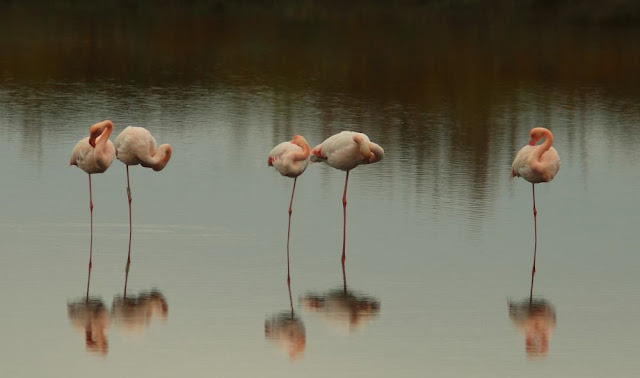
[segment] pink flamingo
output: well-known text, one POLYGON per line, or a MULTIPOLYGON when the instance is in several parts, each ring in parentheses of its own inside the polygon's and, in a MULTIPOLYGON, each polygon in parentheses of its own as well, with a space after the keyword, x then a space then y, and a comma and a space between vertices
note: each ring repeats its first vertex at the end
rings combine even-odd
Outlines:
POLYGON ((513 161, 511 173, 510 177, 521 177, 532 183, 533 197, 534 233, 535 238, 534 251, 534 258, 532 272, 532 283, 531 288, 533 288, 533 280, 535 273, 535 269, 537 250, 537 212, 535 202, 535 183, 549 182, 554 178, 560 167, 560 160, 556 149, 552 147, 553 137, 552 132, 545 128, 538 127, 530 130, 530 142, 520 150, 513 161), (540 145, 536 146, 536 142, 544 138, 544 142, 540 145))
POLYGON ((292 207, 297 177, 303 173, 309 164, 310 148, 304 137, 300 135, 295 135, 291 141, 283 142, 274 147, 269 153, 268 162, 268 166, 273 166, 281 175, 294 178, 293 187, 288 211, 289 217, 287 237, 287 282, 290 283, 289 248, 290 231, 291 221, 292 207))
POLYGON ((129 178, 129 166, 139 164, 145 167, 151 168, 155 171, 161 171, 170 160, 172 153, 172 147, 168 144, 163 144, 156 148, 156 141, 149 131, 142 127, 127 126, 115 139, 115 144, 117 159, 126 164, 127 186, 126 190, 127 192, 129 211, 129 223, 130 227, 127 266, 127 270, 129 265, 130 259, 132 228, 131 203, 132 199, 129 178))
POLYGON ((82 139, 73 148, 70 160, 70 165, 76 165, 88 174, 89 180, 90 208, 90 251, 89 272, 92 267, 92 214, 93 210, 91 180, 91 174, 98 173, 102 173, 108 169, 114 159, 115 153, 115 149, 113 144, 109 139, 113 129, 113 124, 109 119, 90 126, 90 136, 82 139))
POLYGON ((312 149, 312 162, 325 162, 332 167, 346 172, 346 176, 343 197, 342 201, 343 205, 343 233, 342 264, 345 260, 346 230, 346 210, 347 200, 346 200, 348 180, 350 170, 361 164, 369 164, 374 163, 384 158, 384 151, 382 147, 370 141, 368 136, 362 133, 347 131, 343 131, 328 138, 319 145, 312 149))

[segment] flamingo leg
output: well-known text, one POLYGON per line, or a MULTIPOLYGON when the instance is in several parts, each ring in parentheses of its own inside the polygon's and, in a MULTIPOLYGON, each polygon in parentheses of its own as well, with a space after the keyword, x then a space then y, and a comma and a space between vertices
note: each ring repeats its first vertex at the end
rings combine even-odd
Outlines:
POLYGON ((347 285, 346 276, 345 265, 343 262, 342 266, 343 280, 343 290, 346 295, 347 292, 347 285))
POLYGON ((130 264, 128 260, 126 267, 125 281, 123 295, 124 299, 126 299, 127 290, 128 278, 129 272, 129 268, 130 264))
POLYGON ((91 178, 91 174, 88 174, 89 180, 89 186, 90 202, 89 206, 90 210, 90 255, 89 268, 89 272, 91 271, 92 267, 92 250, 93 228, 93 223, 92 218, 93 212, 92 191, 91 178))
POLYGON ((287 241, 287 282, 289 285, 290 281, 290 255, 289 250, 290 232, 291 224, 292 206, 295 190, 297 180, 297 176, 295 179, 294 177, 294 182, 290 201, 290 205, 288 210, 289 218, 288 222, 287 241))
POLYGON ((87 284, 86 296, 85 303, 88 303, 89 301, 89 291, 90 283, 91 271, 89 268, 87 284))
POLYGON ((532 301, 533 287, 534 278, 536 270, 537 245, 537 212, 535 202, 535 184, 532 183, 533 199, 533 204, 534 226, 534 255, 532 273, 531 279, 530 298, 530 302, 532 301))
POLYGON ((128 199, 129 215, 129 239, 128 250, 127 269, 127 273, 129 268, 130 260, 131 247, 132 233, 132 222, 131 203, 132 199, 131 194, 129 176, 129 168, 128 170, 129 165, 126 165, 127 183, 127 195, 128 199))
POLYGON ((346 199, 347 193, 347 188, 349 173, 347 170, 346 175, 345 184, 342 202, 343 204, 343 236, 342 257, 342 262, 343 266, 346 258, 346 252, 345 254, 346 248, 346 213, 347 197, 346 199))
POLYGON ((287 283, 288 287, 289 296, 290 302, 291 312, 292 318, 294 315, 294 310, 293 305, 292 294, 291 289, 290 282, 287 283))

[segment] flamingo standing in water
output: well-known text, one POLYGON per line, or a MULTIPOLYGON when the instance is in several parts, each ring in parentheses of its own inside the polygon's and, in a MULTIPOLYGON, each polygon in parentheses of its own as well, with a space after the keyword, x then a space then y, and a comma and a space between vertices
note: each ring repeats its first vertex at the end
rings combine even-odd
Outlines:
POLYGON ((172 147, 168 144, 163 144, 156 148, 156 141, 149 131, 142 127, 127 126, 115 139, 115 145, 117 158, 126 165, 127 185, 126 189, 127 193, 129 210, 129 223, 130 227, 127 266, 127 270, 130 262, 131 240, 132 230, 131 203, 132 199, 129 178, 129 166, 139 164, 145 167, 151 168, 155 171, 161 171, 170 160, 172 153, 172 147))
POLYGON ((111 164, 115 155, 115 149, 113 144, 109 139, 113 129, 113 124, 109 119, 90 126, 90 136, 82 139, 73 148, 70 160, 70 165, 76 165, 88 174, 89 180, 90 208, 90 252, 89 271, 92 267, 92 216, 93 210, 91 180, 91 174, 105 172, 111 164))
POLYGON ((552 132, 545 128, 539 127, 530 130, 530 142, 518 152, 513 162, 510 178, 521 177, 532 183, 533 197, 534 233, 535 240, 534 249, 534 258, 532 272, 532 280, 531 291, 533 287, 533 281, 535 273, 535 267, 537 251, 537 212, 535 202, 535 183, 549 182, 555 177, 560 167, 560 160, 556 149, 552 147, 553 137, 552 132), (544 138, 544 142, 536 147, 536 143, 544 138))
POLYGON ((293 187, 288 212, 289 216, 287 238, 287 282, 290 283, 289 245, 292 208, 292 206, 297 177, 303 173, 309 164, 310 148, 304 137, 300 135, 295 135, 291 141, 283 142, 274 147, 269 153, 268 162, 268 166, 273 166, 281 175, 294 178, 293 187))
POLYGON ((344 192, 342 201, 343 205, 343 233, 342 264, 345 260, 346 230, 346 208, 347 202, 346 197, 349 174, 350 170, 361 164, 369 164, 374 163, 384 158, 384 152, 383 148, 369 140, 368 136, 362 133, 347 131, 343 131, 328 138, 319 145, 312 149, 311 153, 313 162, 325 162, 332 167, 346 172, 344 192))

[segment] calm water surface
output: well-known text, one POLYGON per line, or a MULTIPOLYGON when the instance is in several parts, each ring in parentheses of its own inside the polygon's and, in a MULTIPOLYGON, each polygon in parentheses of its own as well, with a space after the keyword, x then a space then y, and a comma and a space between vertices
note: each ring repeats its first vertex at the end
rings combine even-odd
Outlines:
POLYGON ((2 23, 0 66, 0 284, 2 342, 0 346, 0 375, 7 377, 70 376, 206 377, 310 376, 565 377, 635 376, 639 368, 640 256, 637 251, 640 216, 640 52, 637 29, 436 22, 421 10, 399 9, 387 14, 301 9, 278 12, 262 9, 146 14, 127 12, 106 24, 96 23, 97 14, 60 10, 57 21, 8 6, 11 21, 2 23), (72 148, 93 123, 108 118, 116 124, 116 134, 129 124, 147 127, 160 143, 170 143, 175 153, 166 169, 158 173, 138 167, 131 168, 133 219, 132 262, 127 276, 128 221, 124 166, 117 160, 106 173, 93 176, 94 258, 90 281, 87 273, 89 238, 87 174, 67 164, 72 148), (267 154, 274 145, 302 133, 313 146, 341 129, 361 130, 386 149, 384 161, 352 170, 349 187, 346 270, 340 265, 343 173, 323 165, 312 165, 298 181, 292 220, 290 292, 286 284, 286 234, 288 201, 292 182, 266 166, 267 154), (537 186, 539 244, 533 303, 529 305, 533 236, 530 183, 507 179, 514 154, 528 141, 528 129, 541 125, 551 128, 563 164, 553 183, 537 186))

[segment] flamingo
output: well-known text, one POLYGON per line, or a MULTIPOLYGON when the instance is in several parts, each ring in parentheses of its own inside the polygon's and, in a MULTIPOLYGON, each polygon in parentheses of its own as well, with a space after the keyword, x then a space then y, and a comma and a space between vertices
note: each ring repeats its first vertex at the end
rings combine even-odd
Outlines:
POLYGON ((515 326, 525 335, 526 345, 526 353, 529 358, 540 357, 545 357, 548 352, 550 338, 556 326, 556 313, 554 308, 549 302, 544 299, 539 299, 533 300, 529 299, 521 302, 515 302, 509 301, 509 316, 515 326))
POLYGON ((149 131, 142 127, 127 126, 116 138, 115 143, 116 153, 117 159, 126 164, 127 186, 126 190, 127 192, 129 211, 129 246, 128 251, 127 268, 130 261, 131 242, 132 230, 131 203, 132 199, 129 178, 129 166, 139 164, 145 167, 151 168, 155 171, 161 171, 170 160, 172 153, 172 147, 168 144, 163 144, 156 148, 156 141, 149 131))
POLYGON ((90 208, 90 252, 89 271, 92 267, 92 216, 93 210, 91 180, 91 174, 105 172, 111 164, 115 155, 115 149, 113 144, 109 139, 113 129, 113 123, 109 120, 105 120, 91 126, 89 130, 90 136, 82 139, 73 148, 70 160, 70 165, 76 165, 88 174, 89 180, 90 208))
POLYGON ((343 131, 328 138, 319 145, 311 150, 312 157, 311 162, 325 162, 332 167, 346 172, 346 176, 343 196, 342 200, 343 208, 343 236, 342 261, 343 265, 345 261, 346 229, 346 209, 347 201, 346 197, 349 174, 350 170, 361 164, 369 164, 374 163, 384 158, 384 151, 382 147, 370 141, 368 136, 362 133, 350 131, 343 131))
POLYGON ((533 281, 536 269, 537 241, 537 212, 535 202, 535 183, 550 182, 555 177, 560 167, 560 160, 556 149, 552 147, 553 141, 553 136, 550 130, 541 127, 537 127, 530 130, 530 142, 518 152, 513 162, 510 177, 522 177, 527 181, 532 183, 533 197, 534 233, 535 240, 534 249, 534 256, 531 283, 531 288, 533 288, 533 281), (544 138, 544 142, 536 147, 536 143, 544 138))
POLYGON ((309 164, 310 148, 305 138, 300 135, 295 135, 291 141, 283 142, 274 147, 269 153, 268 162, 268 166, 272 166, 283 176, 294 178, 294 180, 288 212, 289 216, 287 236, 287 282, 290 283, 289 245, 292 209, 292 205, 293 201, 297 177, 303 173, 309 164))

